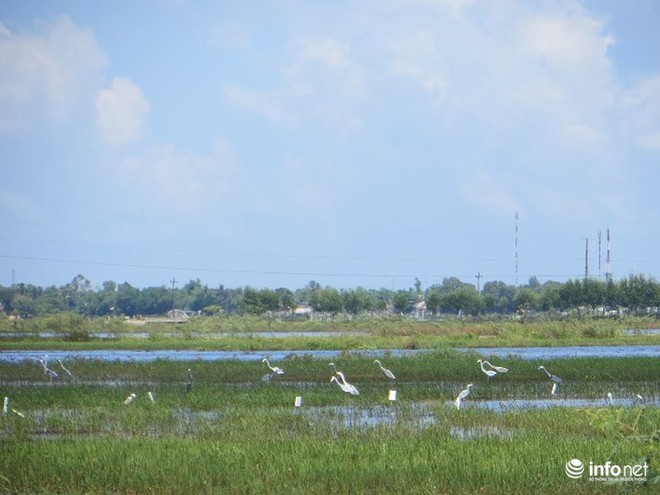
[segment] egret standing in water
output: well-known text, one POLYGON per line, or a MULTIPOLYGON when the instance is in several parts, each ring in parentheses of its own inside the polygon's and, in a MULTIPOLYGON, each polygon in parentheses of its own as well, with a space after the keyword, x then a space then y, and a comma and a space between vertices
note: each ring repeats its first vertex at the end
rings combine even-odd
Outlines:
POLYGON ((392 371, 389 370, 382 366, 381 362, 377 359, 373 361, 375 362, 374 363, 379 365, 380 369, 387 378, 391 380, 395 380, 395 376, 392 371))
POLYGON ((480 365, 481 371, 485 374, 486 374, 488 378, 489 378, 493 377, 497 375, 497 372, 493 370, 488 370, 484 368, 484 362, 481 358, 477 361, 480 365))
POLYGON ((131 393, 124 401, 123 403, 124 405, 128 405, 132 403, 135 399, 138 396, 134 393, 131 393))
POLYGON ((470 390, 473 385, 474 384, 468 384, 466 388, 467 389, 462 390, 459 394, 455 400, 455 404, 457 409, 460 409, 462 401, 470 394, 470 390))

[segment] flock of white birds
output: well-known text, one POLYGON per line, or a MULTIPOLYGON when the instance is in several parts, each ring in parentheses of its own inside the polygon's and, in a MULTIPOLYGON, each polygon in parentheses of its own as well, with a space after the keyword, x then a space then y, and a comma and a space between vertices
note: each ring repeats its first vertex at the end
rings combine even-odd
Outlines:
MULTIPOLYGON (((329 383, 336 383, 343 392, 355 396, 359 395, 358 389, 346 380, 345 374, 337 369, 334 363, 328 363, 334 371, 329 383)), ((489 380, 500 374, 508 373, 508 368, 494 365, 483 359, 476 360, 481 370, 489 380)), ((261 361, 266 364, 269 372, 262 377, 262 381, 269 382, 285 373, 284 369, 277 366, 272 366, 266 357, 261 361)), ((550 395, 556 397, 559 385, 563 383, 562 378, 549 372, 544 366, 539 366, 539 370, 543 371, 552 384, 550 395)), ((48 367, 48 357, 46 354, 39 362, 43 368, 45 374, 51 382, 59 377, 59 373, 48 367)), ((458 395, 454 401, 456 408, 460 409, 462 403, 469 395, 474 384, 470 383, 458 395)), ((392 371, 384 367, 380 360, 376 359, 373 363, 378 365, 382 373, 388 380, 395 381, 396 377, 392 371)), ((12 413, 24 418, 24 414, 10 407, 10 398, 4 397, 3 414, 12 413)), ((192 370, 188 369, 188 380, 186 384, 186 392, 191 392, 193 387, 193 375, 192 370)), ((122 403, 129 406, 137 397, 137 393, 130 393, 122 403)), ((72 374, 65 366, 60 359, 57 360, 62 372, 71 378, 72 374)), ((152 392, 148 391, 147 396, 151 402, 155 404, 155 398, 152 392)), ((609 403, 613 404, 613 397, 611 392, 607 394, 609 403)), ((637 395, 637 399, 642 400, 642 396, 637 395)))

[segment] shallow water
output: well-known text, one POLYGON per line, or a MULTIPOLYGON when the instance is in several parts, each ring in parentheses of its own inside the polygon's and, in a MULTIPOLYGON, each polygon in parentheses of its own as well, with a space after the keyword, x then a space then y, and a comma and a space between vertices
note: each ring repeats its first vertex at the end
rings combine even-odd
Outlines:
POLYGON ((517 348, 513 347, 491 348, 478 348, 470 349, 474 352, 487 356, 502 358, 513 357, 529 360, 561 359, 583 357, 660 357, 660 345, 629 345, 625 346, 579 346, 557 347, 533 347, 517 348))
MULTIPOLYGON (((346 355, 372 357, 409 357, 433 352, 428 350, 381 350, 364 351, 314 350, 254 351, 209 351, 187 350, 64 350, 22 350, 0 351, 0 362, 37 361, 47 354, 51 360, 85 359, 90 360, 130 362, 131 361, 146 362, 161 359, 180 361, 223 361, 227 360, 250 361, 257 361, 266 357, 273 360, 281 360, 297 357, 310 357, 320 359, 334 359, 346 355)), ((522 359, 540 360, 585 357, 660 357, 660 345, 637 345, 635 346, 597 346, 501 348, 458 349, 498 358, 515 357, 522 359)))
MULTIPOLYGON (((137 332, 127 333, 97 332, 88 334, 92 338, 106 340, 131 339, 140 339, 144 340, 153 337, 162 337, 173 338, 187 336, 194 338, 223 339, 221 338, 285 338, 294 337, 301 338, 358 336, 362 337, 371 335, 366 332, 301 331, 270 331, 266 332, 194 332, 190 333, 178 332, 137 332)), ((0 333, 0 337, 17 338, 35 338, 48 339, 61 338, 63 334, 47 331, 42 332, 6 332, 0 333)))
MULTIPOLYGON (((484 409, 500 413, 513 410, 540 409, 559 407, 576 408, 621 407, 645 406, 652 407, 660 407, 660 399, 653 398, 642 400, 634 398, 623 398, 613 399, 611 403, 605 398, 599 399, 560 398, 556 399, 532 399, 490 400, 466 400, 462 403, 461 408, 475 408, 484 409)), ((453 405, 453 402, 448 402, 447 405, 453 405)))

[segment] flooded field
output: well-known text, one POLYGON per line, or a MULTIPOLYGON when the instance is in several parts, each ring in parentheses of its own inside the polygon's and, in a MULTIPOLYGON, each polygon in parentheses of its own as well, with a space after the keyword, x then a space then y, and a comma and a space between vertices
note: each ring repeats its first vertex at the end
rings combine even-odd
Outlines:
MULTIPOLYGON (((81 359, 107 361, 132 362, 146 362, 158 360, 189 361, 225 361, 229 360, 248 361, 259 361, 265 357, 276 360, 292 358, 336 359, 337 357, 352 355, 368 357, 410 357, 428 354, 433 351, 425 350, 407 350, 358 350, 354 351, 320 350, 249 351, 208 351, 186 350, 151 350, 147 351, 133 350, 22 350, 0 351, 0 362, 38 361, 46 354, 55 360, 81 359)), ((578 346, 556 347, 517 347, 461 349, 464 351, 475 352, 484 356, 493 356, 501 358, 514 357, 528 360, 591 357, 597 358, 612 357, 660 357, 660 344, 628 346, 578 346)))

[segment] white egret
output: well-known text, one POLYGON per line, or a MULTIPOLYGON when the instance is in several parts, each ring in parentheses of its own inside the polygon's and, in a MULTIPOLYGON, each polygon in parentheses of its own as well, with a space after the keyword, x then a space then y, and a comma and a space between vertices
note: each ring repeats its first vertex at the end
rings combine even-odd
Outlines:
POLYGON ((65 367, 60 359, 57 360, 60 365, 62 369, 68 376, 72 376, 72 373, 65 367))
POLYGON ((543 370, 549 379, 555 383, 559 384, 564 383, 562 379, 556 375, 552 374, 543 366, 539 366, 538 368, 539 370, 543 370))
POLYGON ((544 372, 547 376, 553 383, 553 385, 551 391, 551 396, 555 398, 558 388, 558 387, 563 381, 561 378, 556 375, 552 374, 543 366, 539 366, 538 370, 543 370, 544 372))
POLYGON ((488 370, 484 368, 484 361, 480 359, 476 361, 480 364, 481 371, 485 374, 486 374, 488 378, 490 378, 497 375, 497 372, 493 370, 488 370))
POLYGON ((392 371, 383 367, 381 363, 377 358, 373 363, 378 364, 381 370, 385 376, 386 377, 391 380, 395 380, 395 376, 392 371))
POLYGON ((48 376, 51 382, 54 378, 58 378, 58 374, 47 366, 47 361, 43 359, 40 359, 39 362, 40 362, 44 369, 44 374, 48 376))
POLYGON ((613 405, 613 394, 610 392, 607 393, 607 398, 609 405, 613 405))
POLYGON ((559 384, 556 382, 554 382, 551 389, 551 396, 554 397, 556 396, 557 391, 559 384))
POLYGON ((331 378, 331 382, 335 380, 343 391, 352 395, 359 395, 358 389, 354 386, 346 381, 344 374, 339 371, 331 378), (337 377, 341 378, 341 383, 339 380, 337 377))
POLYGON ((334 363, 332 361, 330 364, 329 362, 329 367, 330 365, 333 369, 336 374, 338 372, 336 367, 334 363))
POLYGON ((4 397, 3 412, 6 416, 10 412, 19 416, 20 417, 25 418, 24 414, 11 407, 10 406, 10 401, 9 397, 4 397))
POLYGON ((193 387, 193 377, 192 370, 189 368, 188 367, 187 374, 188 372, 188 377, 189 379, 186 385, 186 391, 187 393, 191 392, 191 391, 193 387))
POLYGON ((271 371, 270 373, 265 375, 262 377, 262 381, 267 382, 269 382, 274 378, 279 375, 283 375, 284 374, 284 370, 283 369, 276 366, 274 367, 270 365, 269 361, 265 358, 261 362, 265 362, 268 367, 271 371))
POLYGON ((485 360, 484 359, 483 364, 486 365, 498 373, 506 373, 510 370, 508 368, 500 366, 495 366, 493 365, 489 362, 485 360))
POLYGON ((284 374, 284 370, 283 369, 276 366, 275 367, 271 366, 268 360, 268 359, 265 358, 261 361, 265 363, 271 371, 275 374, 279 375, 284 374))
POLYGON ((456 408, 460 409, 462 401, 469 395, 470 391, 470 390, 473 386, 473 384, 468 384, 466 388, 467 389, 462 390, 459 394, 455 400, 456 408))
POLYGON ((131 393, 124 401, 123 403, 124 405, 128 405, 132 403, 135 399, 138 396, 134 393, 131 393))

